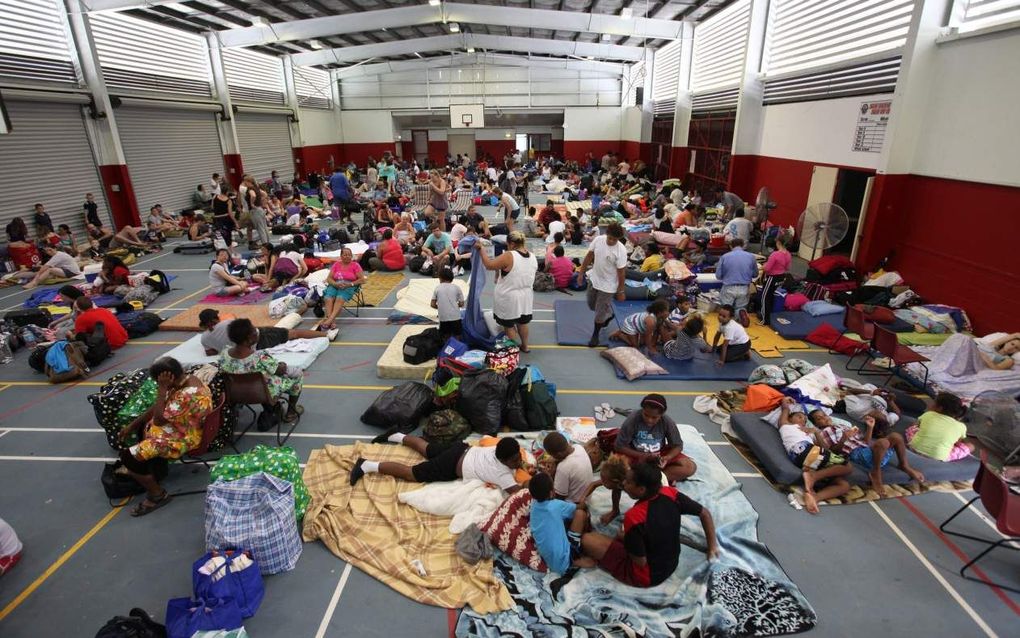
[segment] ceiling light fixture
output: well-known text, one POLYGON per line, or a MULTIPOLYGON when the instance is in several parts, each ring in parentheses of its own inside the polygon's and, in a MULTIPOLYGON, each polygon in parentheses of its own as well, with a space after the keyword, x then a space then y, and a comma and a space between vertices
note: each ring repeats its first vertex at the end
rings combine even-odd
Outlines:
POLYGON ((269 20, 262 16, 254 16, 250 19, 253 25, 262 26, 269 26, 270 24, 269 20))
POLYGON ((623 8, 620 13, 620 17, 624 19, 633 19, 633 8, 623 8))
POLYGON ((456 33, 460 32, 460 27, 458 23, 452 22, 454 23, 449 23, 449 28, 452 33, 456 33))
POLYGON ((606 42, 610 41, 612 37, 611 34, 607 33, 603 33, 601 36, 601 40, 605 42, 606 42))
POLYGON ((475 48, 473 47, 468 47, 466 50, 467 53, 475 53, 475 48))
POLYGON ((197 12, 197 10, 185 5, 179 3, 173 2, 165 5, 166 7, 174 10, 184 14, 192 14, 197 12))
POLYGON ((311 40, 307 43, 314 49, 319 50, 324 48, 324 45, 318 40, 311 40))
POLYGON ((441 4, 441 0, 429 0, 428 4, 431 6, 438 6, 441 4))

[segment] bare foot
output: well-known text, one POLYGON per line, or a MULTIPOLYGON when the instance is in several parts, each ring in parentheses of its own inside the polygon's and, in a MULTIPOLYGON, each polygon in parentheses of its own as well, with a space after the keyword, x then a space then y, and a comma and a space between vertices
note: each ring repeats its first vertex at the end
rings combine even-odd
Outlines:
POLYGON ((810 491, 805 491, 804 496, 804 503, 806 511, 811 514, 819 514, 819 506, 815 494, 810 491))
POLYGON ((582 556, 572 561, 572 566, 580 568, 591 568, 597 565, 596 561, 592 558, 587 556, 582 556))
POLYGON ((885 498, 887 494, 884 484, 882 483, 881 474, 874 472, 869 472, 869 477, 871 481, 872 489, 877 493, 880 498, 885 498))
POLYGON ((813 471, 809 470, 804 470, 802 473, 803 482, 804 484, 805 492, 809 493, 813 493, 813 488, 815 483, 815 479, 813 471))
POLYGON ((900 468, 909 476, 914 480, 918 482, 924 482, 925 480, 923 473, 917 470, 910 466, 905 466, 900 468))

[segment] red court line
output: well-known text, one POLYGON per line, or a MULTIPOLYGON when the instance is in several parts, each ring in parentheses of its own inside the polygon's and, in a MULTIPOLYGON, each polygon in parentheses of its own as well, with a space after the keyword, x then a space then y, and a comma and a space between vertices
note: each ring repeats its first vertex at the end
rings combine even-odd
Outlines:
POLYGON ((366 361, 339 368, 340 371, 345 371, 366 365, 372 363, 372 360, 366 360, 366 361))
POLYGON ((148 353, 149 348, 142 348, 140 352, 131 356, 126 359, 121 359, 112 365, 97 371, 92 372, 88 377, 84 377, 69 384, 64 384, 58 389, 48 393, 19 407, 0 414, 0 419, 2 419, 19 414, 68 390, 78 386, 80 382, 85 381, 140 357, 148 353))
POLYGON ((458 614, 457 610, 452 608, 448 608, 447 610, 449 633, 449 638, 455 638, 455 632, 458 619, 458 614))
MULTIPOLYGON (((965 564, 971 560, 968 556, 922 512, 902 496, 897 499, 902 503, 931 531, 965 564)), ((971 569, 975 575, 989 587, 1005 605, 1017 615, 1020 616, 1020 606, 1015 602, 1000 588, 994 585, 980 567, 974 565, 971 569)))

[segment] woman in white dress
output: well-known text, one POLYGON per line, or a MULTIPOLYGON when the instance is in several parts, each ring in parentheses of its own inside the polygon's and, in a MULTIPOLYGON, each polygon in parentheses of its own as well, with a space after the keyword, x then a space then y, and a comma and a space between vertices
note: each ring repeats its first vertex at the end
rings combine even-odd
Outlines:
MULTIPOLYGON (((533 286, 538 268, 536 256, 526 251, 526 240, 524 234, 518 231, 510 232, 507 241, 508 249, 497 257, 491 259, 483 249, 480 254, 484 267, 488 270, 497 271, 494 293, 494 316, 497 323, 504 328, 508 337, 519 344, 522 352, 529 353, 528 340, 529 324, 532 319, 533 309, 533 286)), ((475 250, 482 250, 481 242, 475 242, 475 250)))

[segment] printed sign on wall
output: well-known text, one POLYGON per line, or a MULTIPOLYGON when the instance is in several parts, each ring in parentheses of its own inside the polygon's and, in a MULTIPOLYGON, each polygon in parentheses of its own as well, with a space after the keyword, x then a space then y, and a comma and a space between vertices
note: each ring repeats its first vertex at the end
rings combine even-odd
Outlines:
POLYGON ((881 151, 891 110, 892 100, 862 102, 858 114, 858 119, 852 148, 853 152, 872 152, 877 153, 881 151))

